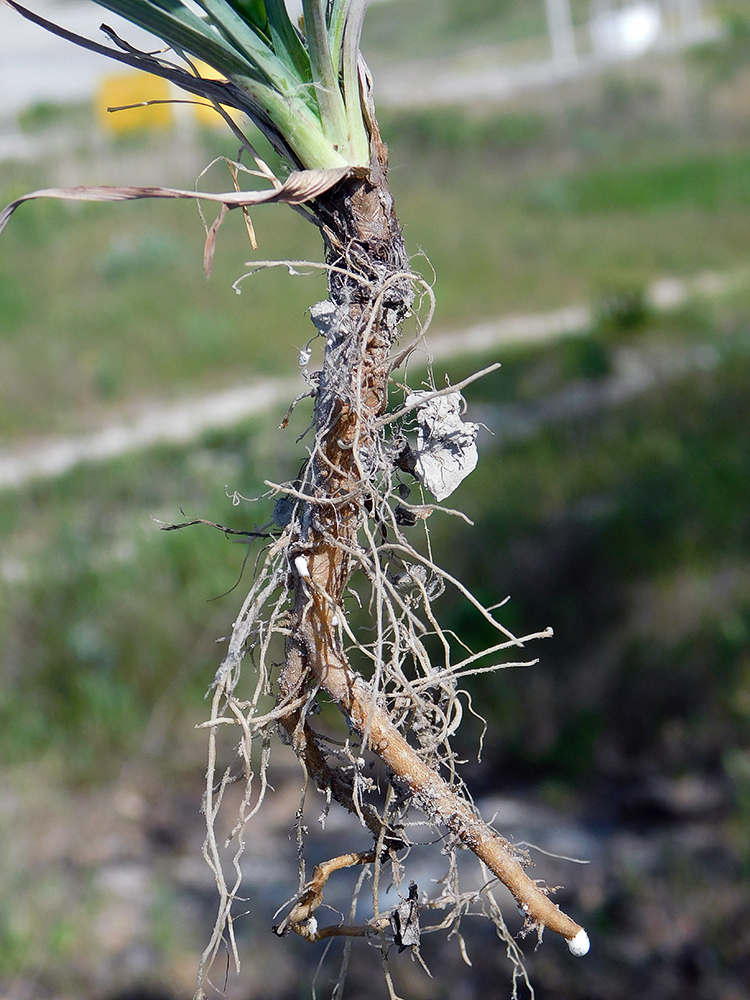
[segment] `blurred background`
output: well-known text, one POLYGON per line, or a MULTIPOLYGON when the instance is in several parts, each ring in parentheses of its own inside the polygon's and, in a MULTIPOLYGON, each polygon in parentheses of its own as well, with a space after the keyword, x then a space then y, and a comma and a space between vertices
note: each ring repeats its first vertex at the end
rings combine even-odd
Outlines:
MULTIPOLYGON (((432 519, 437 559, 491 605, 509 595, 504 622, 520 634, 553 625, 556 637, 537 647, 538 666, 477 679, 470 692, 490 722, 478 764, 479 724, 468 723, 460 744, 472 793, 507 835, 588 862, 586 866, 535 854, 538 876, 565 887, 556 897, 590 931, 592 953, 574 960, 558 940, 523 945, 537 998, 740 1000, 750 975, 750 8, 705 0, 383 0, 371 4, 362 45, 374 75, 381 129, 391 151, 391 181, 414 265, 433 281, 439 307, 431 333, 436 378, 457 380, 495 360, 503 368, 468 389, 469 418, 483 422, 479 466, 452 499, 476 524, 432 519)), ((201 859, 205 694, 248 578, 238 584, 247 550, 207 527, 163 534, 157 523, 202 517, 245 530, 271 516, 263 482, 294 476, 310 411, 302 405, 285 432, 277 424, 301 382, 297 356, 314 331, 305 310, 326 293, 323 278, 265 271, 231 288, 253 259, 321 258, 318 234, 291 211, 269 206, 252 213, 260 250, 253 252, 240 215, 221 227, 211 281, 202 272, 203 224, 191 203, 68 204, 46 201, 21 206, 0 241, 0 997, 180 1000, 189 997, 216 906, 212 877, 201 859)), ((236 156, 236 143, 202 111, 182 104, 107 116, 105 107, 160 97, 159 87, 50 37, 0 7, 0 203, 38 187, 87 183, 192 184, 215 157, 236 156)), ((231 999, 308 997, 319 948, 270 936, 271 913, 297 887, 293 826, 299 776, 282 748, 275 757, 274 792, 252 832, 246 862, 247 916, 239 921, 242 973, 213 980, 231 999)), ((465 927, 472 967, 463 964, 457 942, 425 937, 423 952, 435 980, 404 956, 392 956, 397 988, 405 997, 436 1000, 512 993, 504 947, 479 922, 465 927)), ((352 966, 349 997, 385 996, 377 952, 361 944, 352 966)), ((103 12, 92 3, 39 1, 34 10, 94 34, 103 12)), ((440 603, 444 622, 479 645, 482 625, 447 596, 440 603)), ((226 191, 232 178, 219 160, 197 185, 226 191)), ((332 852, 311 824, 312 851, 332 852)), ((318 976, 318 995, 329 995, 326 965, 318 976)), ((344 820, 328 836, 351 838, 344 820)), ((136 45, 144 36, 117 28, 136 45)))

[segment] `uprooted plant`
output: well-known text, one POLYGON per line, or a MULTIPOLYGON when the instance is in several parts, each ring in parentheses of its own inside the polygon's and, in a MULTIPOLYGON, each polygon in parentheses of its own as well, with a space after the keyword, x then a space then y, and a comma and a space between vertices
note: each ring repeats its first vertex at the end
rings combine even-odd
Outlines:
MULTIPOLYGON (((528 857, 480 817, 460 777, 451 741, 471 700, 461 688, 462 677, 511 665, 501 659, 547 631, 517 639, 462 585, 432 560, 427 519, 440 507, 424 501, 425 491, 441 502, 476 464, 476 426, 461 419, 463 385, 410 389, 396 371, 404 367, 423 332, 407 347, 397 347, 403 322, 431 292, 410 267, 387 181, 387 154, 375 119, 371 79, 358 49, 366 0, 303 0, 304 20, 295 26, 281 0, 101 0, 101 4, 163 38, 173 55, 140 52, 106 28, 112 47, 74 36, 9 0, 0 0, 43 26, 128 64, 156 73, 214 104, 255 160, 258 175, 270 182, 267 190, 208 195, 163 188, 53 189, 28 195, 116 200, 146 197, 210 198, 223 206, 207 236, 206 257, 210 265, 218 226, 228 210, 272 200, 289 202, 318 227, 323 237, 329 297, 310 310, 324 345, 321 369, 306 376, 314 410, 307 457, 293 482, 269 485, 275 497, 272 527, 213 685, 205 802, 207 833, 204 854, 216 877, 221 899, 214 931, 200 964, 197 997, 205 997, 213 961, 225 942, 240 963, 233 928, 247 825, 263 803, 271 741, 277 732, 292 746, 305 774, 325 799, 353 812, 372 837, 372 849, 335 856, 302 884, 276 929, 316 941, 336 936, 369 936, 387 955, 390 942, 419 954, 419 911, 444 911, 432 928, 458 930, 463 914, 478 909, 493 921, 518 969, 523 963, 492 893, 495 878, 509 888, 525 918, 524 931, 550 929, 562 935, 577 956, 589 950, 587 934, 551 900, 550 890, 527 874, 528 857), (390 912, 381 913, 378 890, 382 871, 398 885, 409 875, 409 817, 415 812, 440 831, 448 868, 438 897, 429 900, 415 883, 390 912), (316 914, 328 878, 335 870, 362 865, 372 873, 373 916, 361 925, 350 919, 320 927, 316 914), (433 602, 446 586, 454 587, 495 632, 495 643, 476 651, 441 625, 433 602), (247 113, 293 170, 284 183, 271 172, 225 109, 247 113), (238 777, 246 783, 241 805, 226 846, 221 844, 216 824, 229 787, 238 777), (482 891, 463 892, 458 880, 457 852, 469 849, 487 872, 482 891), (346 737, 336 742, 314 723, 322 699, 333 703, 346 719, 346 737), (239 769, 219 771, 218 739, 228 729, 238 735, 239 769), (351 614, 355 601, 369 617, 368 628, 357 627, 351 614), (204 59, 220 76, 203 79, 192 59, 204 59), (409 539, 413 530, 422 531, 422 544, 409 539), (409 502, 416 481, 420 502, 409 502)), ((22 199, 0 214, 0 231, 22 199)))

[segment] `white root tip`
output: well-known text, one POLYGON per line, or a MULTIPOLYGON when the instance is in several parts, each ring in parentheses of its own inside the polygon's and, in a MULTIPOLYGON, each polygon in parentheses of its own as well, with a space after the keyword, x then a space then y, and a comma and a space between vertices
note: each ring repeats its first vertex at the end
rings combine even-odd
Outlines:
POLYGON ((310 579, 310 574, 308 564, 306 559, 303 555, 299 555, 294 558, 294 565, 297 572, 302 579, 310 579))
POLYGON ((587 954, 590 948, 590 940, 585 930, 581 929, 574 937, 568 940, 568 947, 572 955, 579 957, 587 954))

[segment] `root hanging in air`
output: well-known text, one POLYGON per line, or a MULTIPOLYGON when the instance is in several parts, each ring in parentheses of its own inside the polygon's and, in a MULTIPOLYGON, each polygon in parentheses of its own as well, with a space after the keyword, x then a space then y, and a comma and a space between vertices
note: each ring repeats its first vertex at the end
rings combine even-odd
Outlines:
MULTIPOLYGON (((324 344, 322 368, 307 378, 314 404, 309 456, 293 482, 269 485, 274 503, 274 531, 256 564, 255 576, 229 637, 227 652, 215 678, 208 730, 209 754, 204 809, 208 828, 204 852, 216 878, 220 899, 215 928, 201 963, 198 994, 224 941, 239 967, 233 924, 233 902, 239 898, 246 828, 264 802, 270 747, 277 734, 291 746, 300 763, 305 788, 311 783, 323 798, 326 810, 335 803, 354 814, 372 838, 372 849, 339 854, 306 878, 302 864, 299 890, 276 932, 293 931, 311 941, 363 937, 381 946, 389 991, 395 996, 387 966, 390 948, 418 950, 420 936, 443 930, 456 939, 467 962, 460 921, 469 913, 480 913, 493 923, 513 965, 514 978, 526 979, 520 950, 508 931, 493 892, 499 881, 511 891, 524 918, 524 932, 549 929, 563 935, 575 955, 585 952, 586 932, 554 903, 547 888, 527 875, 529 857, 481 818, 462 779, 452 740, 472 702, 461 684, 471 675, 531 664, 526 645, 551 635, 549 628, 517 638, 466 586, 434 561, 428 524, 438 507, 427 494, 449 494, 462 478, 435 475, 443 463, 463 464, 460 449, 474 446, 472 432, 459 426, 463 409, 460 390, 474 379, 440 389, 431 380, 412 389, 397 371, 421 344, 424 329, 400 352, 395 343, 403 320, 414 310, 415 292, 427 298, 428 319, 432 312, 432 292, 389 240, 380 249, 353 233, 348 241, 318 207, 318 220, 326 239, 329 298, 310 312, 324 344), (346 919, 322 924, 319 909, 328 879, 341 869, 357 865, 372 882, 372 917, 356 921, 356 898, 346 919), (409 857, 419 847, 410 839, 415 823, 434 831, 447 866, 437 895, 429 898, 424 887, 400 888, 409 878, 409 857), (451 587, 495 637, 478 649, 442 625, 438 600, 451 587), (229 782, 242 780, 245 790, 230 837, 220 846, 216 822, 229 782), (321 699, 333 702, 344 718, 342 739, 333 740, 315 725, 321 699), (217 739, 229 730, 240 745, 237 768, 217 774, 217 739), (468 850, 476 856, 482 875, 482 890, 462 890, 457 857, 468 850), (387 913, 381 913, 378 891, 382 872, 400 891, 400 901, 387 913), (426 431, 423 406, 445 399, 452 405, 432 407, 426 431), (235 851, 227 869, 222 863, 224 847, 235 851)), ((298 844, 304 856, 304 830, 298 821, 298 844)), ((294 271, 304 262, 283 262, 294 271)))

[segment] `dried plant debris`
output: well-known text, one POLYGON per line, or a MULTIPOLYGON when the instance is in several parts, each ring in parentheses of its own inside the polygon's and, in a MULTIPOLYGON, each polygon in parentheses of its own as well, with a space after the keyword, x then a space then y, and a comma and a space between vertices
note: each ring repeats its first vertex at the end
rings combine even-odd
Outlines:
POLYGON ((408 947, 417 948, 420 942, 420 933, 418 891, 417 884, 412 880, 409 885, 408 897, 393 909, 390 916, 390 920, 394 941, 400 953, 408 947))

